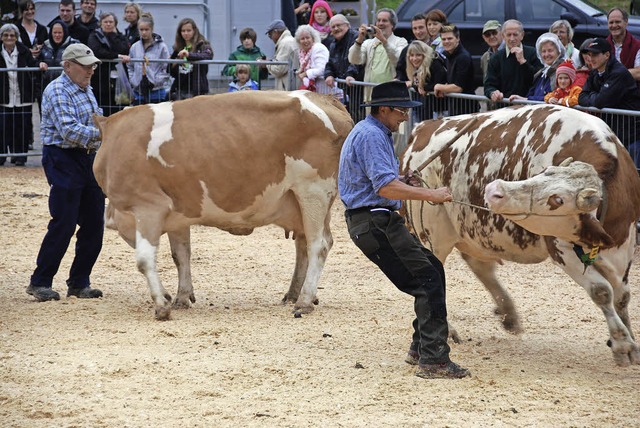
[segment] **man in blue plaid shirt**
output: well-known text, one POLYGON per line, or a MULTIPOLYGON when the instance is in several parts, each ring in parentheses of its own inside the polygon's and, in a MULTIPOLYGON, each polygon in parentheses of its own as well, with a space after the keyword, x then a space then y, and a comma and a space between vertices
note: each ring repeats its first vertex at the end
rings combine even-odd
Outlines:
POLYGON ((59 300, 59 294, 52 289, 53 280, 78 225, 76 251, 67 282, 67 296, 75 296, 79 298, 97 298, 102 296, 102 291, 90 287, 90 274, 102 247, 105 198, 94 177, 92 167, 96 152, 100 145, 100 135, 92 120, 93 114, 102 114, 90 86, 91 77, 100 61, 85 44, 71 44, 63 53, 63 74, 48 85, 44 91, 42 101, 41 137, 43 147, 42 164, 50 187, 49 204, 51 219, 37 258, 37 266, 25 291, 40 301, 59 300))

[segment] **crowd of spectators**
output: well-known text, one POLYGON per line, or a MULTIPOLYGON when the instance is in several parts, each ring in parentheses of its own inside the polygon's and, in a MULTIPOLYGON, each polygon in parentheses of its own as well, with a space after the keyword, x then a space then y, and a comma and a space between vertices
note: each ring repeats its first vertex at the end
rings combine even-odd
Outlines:
MULTIPOLYGON (((352 28, 346 16, 335 13, 325 0, 294 2, 298 28, 294 36, 283 20, 275 20, 268 26, 266 34, 275 45, 275 54, 270 60, 258 46, 256 31, 248 27, 239 32, 240 45, 228 58, 230 62, 221 73, 230 77, 229 91, 260 89, 270 74, 275 79, 275 90, 308 89, 337 95, 355 117, 360 104, 369 100, 372 87, 366 86, 361 94, 350 93, 351 99, 337 84, 337 79, 343 79, 349 87, 355 81, 378 83, 396 79, 406 83, 426 106, 413 119, 420 120, 479 111, 478 102, 448 97, 453 93, 475 94, 474 65, 457 28, 441 10, 433 9, 412 17, 411 26, 414 39, 411 43, 394 33, 397 19, 394 9, 383 8, 377 12, 375 24, 352 28), (243 61, 256 61, 246 67, 238 67, 243 61), (286 62, 290 65, 275 64, 271 61, 286 62)), ((196 61, 213 59, 213 50, 192 19, 184 19, 178 24, 172 54, 162 36, 154 32, 153 17, 136 3, 126 3, 123 15, 126 27, 120 32, 116 14, 108 11, 96 17, 97 0, 80 0, 78 12, 74 0, 60 0, 57 15, 46 27, 36 20, 36 6, 34 0, 19 0, 16 21, 19 39, 15 45, 30 51, 32 62, 45 71, 29 95, 38 101, 41 90, 61 72, 48 71, 48 67, 59 67, 64 49, 74 43, 86 43, 102 61, 92 80, 92 88, 106 116, 128 105, 183 99, 209 92, 208 65, 196 61), (185 60, 181 64, 156 61, 167 59, 185 60), (127 97, 119 97, 121 90, 126 90, 127 97), (121 88, 116 84, 125 77, 121 88)), ((608 12, 609 36, 605 39, 589 39, 578 48, 572 43, 573 29, 567 20, 554 21, 533 47, 522 44, 525 30, 519 21, 486 21, 481 34, 488 47, 481 59, 484 95, 489 99, 485 108, 494 109, 501 103, 525 99, 567 105, 637 109, 640 105, 640 41, 627 31, 628 14, 619 7, 608 12), (559 76, 557 70, 562 63, 564 72, 559 76)), ((3 97, 20 90, 10 73, 0 73, 3 97)), ((627 121, 619 136, 627 147, 636 141, 634 121, 627 121)), ((21 104, 4 103, 2 108, 15 108, 21 104)))

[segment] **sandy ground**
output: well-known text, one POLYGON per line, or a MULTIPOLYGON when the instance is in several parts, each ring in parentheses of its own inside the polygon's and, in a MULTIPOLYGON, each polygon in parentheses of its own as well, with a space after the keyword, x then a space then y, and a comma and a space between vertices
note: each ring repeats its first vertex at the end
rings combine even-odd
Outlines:
MULTIPOLYGON (((103 250, 92 277, 93 285, 104 290, 104 298, 90 301, 65 298, 64 282, 72 257, 66 257, 53 287, 64 296, 59 302, 36 303, 25 291, 48 220, 46 180, 34 157, 27 168, 0 167, 1 255, 0 266, 0 427, 397 427, 640 427, 640 366, 617 368, 605 343, 608 335, 604 318, 583 290, 550 262, 532 266, 507 264, 499 271, 517 303, 525 333, 518 337, 507 334, 493 314, 493 301, 455 253, 447 261, 449 318, 463 337, 463 343, 452 345, 452 358, 472 370, 473 377, 461 380, 425 380, 414 376, 415 368, 402 362, 411 336, 412 300, 395 289, 351 243, 345 229, 339 204, 333 207, 334 244, 320 284, 319 305, 313 313, 295 320, 289 306, 280 305, 293 269, 294 246, 278 228, 262 228, 249 237, 236 237, 214 229, 193 227, 193 271, 197 302, 192 309, 173 311, 173 321, 156 322, 145 279, 135 268, 133 252, 112 230, 106 233, 103 250)), ((165 236, 160 257, 161 277, 170 292, 176 293, 177 280, 165 236)), ((640 329, 638 262, 631 271, 632 292, 631 317, 637 334, 640 329)))

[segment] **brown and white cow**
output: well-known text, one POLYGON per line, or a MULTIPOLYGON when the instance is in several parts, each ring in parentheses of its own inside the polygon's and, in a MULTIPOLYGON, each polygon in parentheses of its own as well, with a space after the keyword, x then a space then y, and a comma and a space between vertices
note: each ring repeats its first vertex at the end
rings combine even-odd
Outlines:
POLYGON ((549 257, 586 290, 605 316, 610 332, 609 342, 617 365, 640 364, 640 351, 632 333, 627 307, 630 297, 628 275, 633 257, 636 219, 640 216, 640 179, 631 158, 607 125, 594 116, 566 107, 537 105, 423 122, 414 129, 411 143, 403 155, 402 168, 406 171, 420 169, 428 187, 450 186, 456 204, 432 205, 411 202, 406 206, 407 219, 423 241, 443 262, 454 247, 458 249, 469 266, 493 296, 505 328, 512 332, 520 332, 521 326, 512 300, 495 275, 496 266, 503 260, 521 263, 539 263, 549 257), (593 248, 600 249, 597 261, 589 257, 593 248), (485 198, 493 213, 483 209, 485 198))
POLYGON ((108 118, 97 117, 96 122, 101 132, 102 144, 94 164, 95 177, 109 199, 107 226, 117 229, 126 241, 135 248, 138 269, 146 276, 158 319, 169 319, 172 296, 162 287, 157 273, 156 254, 161 234, 167 233, 179 277, 178 291, 173 306, 188 307, 195 301, 191 279, 190 260, 190 225, 213 226, 234 234, 247 235, 256 227, 271 224, 279 225, 294 236, 296 251, 295 271, 284 301, 295 302, 295 310, 301 313, 311 312, 316 299, 317 283, 333 241, 329 227, 331 206, 337 194, 337 171, 341 147, 353 124, 345 108, 331 97, 303 91, 289 92, 245 91, 247 92, 198 97, 185 101, 140 106, 122 111, 108 118))

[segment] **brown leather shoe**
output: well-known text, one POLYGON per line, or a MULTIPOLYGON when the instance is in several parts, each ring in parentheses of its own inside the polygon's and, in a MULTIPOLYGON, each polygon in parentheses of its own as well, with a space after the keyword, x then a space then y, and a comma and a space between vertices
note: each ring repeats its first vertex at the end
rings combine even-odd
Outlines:
POLYGON ((419 367, 416 373, 416 376, 429 379, 442 379, 446 378, 455 379, 463 378, 471 375, 469 370, 461 367, 457 364, 451 361, 447 363, 431 364, 419 364, 419 367))

